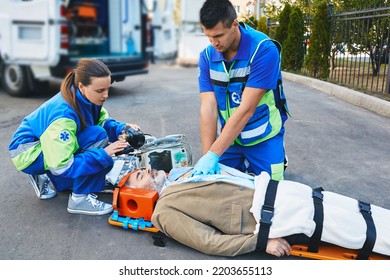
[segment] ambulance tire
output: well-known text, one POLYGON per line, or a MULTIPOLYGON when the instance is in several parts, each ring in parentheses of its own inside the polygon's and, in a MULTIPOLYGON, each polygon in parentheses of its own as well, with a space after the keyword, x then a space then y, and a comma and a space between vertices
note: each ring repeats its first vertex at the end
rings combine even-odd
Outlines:
POLYGON ((3 64, 1 67, 1 82, 3 89, 7 92, 12 96, 17 97, 21 97, 28 96, 31 91, 29 87, 28 79, 28 75, 26 67, 20 65, 12 64, 3 64))

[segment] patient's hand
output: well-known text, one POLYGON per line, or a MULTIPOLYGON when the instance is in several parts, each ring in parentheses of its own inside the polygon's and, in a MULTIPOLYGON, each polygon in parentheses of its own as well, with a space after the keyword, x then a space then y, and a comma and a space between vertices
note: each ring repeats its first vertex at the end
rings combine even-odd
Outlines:
POLYGON ((291 248, 290 245, 285 239, 281 238, 269 238, 267 243, 266 252, 269 254, 276 255, 274 256, 280 257, 286 255, 290 255, 291 248))

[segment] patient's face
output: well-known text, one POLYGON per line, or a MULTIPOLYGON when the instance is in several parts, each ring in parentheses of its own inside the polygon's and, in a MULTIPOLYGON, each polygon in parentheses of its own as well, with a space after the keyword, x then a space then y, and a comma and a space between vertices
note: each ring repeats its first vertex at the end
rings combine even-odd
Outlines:
POLYGON ((166 173, 162 170, 158 170, 154 169, 150 170, 142 168, 137 170, 131 174, 126 182, 125 186, 127 187, 134 188, 140 188, 150 190, 154 190, 159 192, 162 188, 166 179, 166 173))

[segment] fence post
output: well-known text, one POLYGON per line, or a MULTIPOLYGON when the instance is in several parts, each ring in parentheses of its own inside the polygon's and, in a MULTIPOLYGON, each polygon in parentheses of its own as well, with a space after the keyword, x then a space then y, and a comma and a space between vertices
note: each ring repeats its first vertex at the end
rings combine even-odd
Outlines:
POLYGON ((329 16, 332 16, 333 14, 333 6, 332 2, 329 2, 328 5, 328 10, 329 16))
POLYGON ((390 56, 389 59, 387 67, 387 76, 386 87, 385 92, 389 94, 390 94, 390 68, 389 70, 390 64, 390 56))

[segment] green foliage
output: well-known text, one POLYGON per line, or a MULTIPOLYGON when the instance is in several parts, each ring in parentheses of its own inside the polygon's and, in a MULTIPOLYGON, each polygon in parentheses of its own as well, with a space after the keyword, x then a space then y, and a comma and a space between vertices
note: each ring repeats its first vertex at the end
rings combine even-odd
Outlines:
POLYGON ((308 70, 310 75, 317 78, 327 78, 329 74, 329 67, 330 45, 330 23, 329 19, 327 1, 322 1, 316 8, 315 13, 313 19, 313 24, 309 47, 307 56, 305 57, 304 66, 308 70))
POLYGON ((287 39, 288 35, 288 29, 290 20, 290 16, 292 8, 290 4, 286 3, 284 7, 279 16, 279 24, 275 32, 275 40, 276 40, 283 46, 285 40, 287 39))
POLYGON ((243 22, 254 29, 257 29, 258 23, 258 22, 254 16, 247 14, 249 15, 247 15, 243 18, 243 22))
POLYGON ((287 38, 284 42, 283 50, 282 55, 282 69, 288 70, 299 71, 302 67, 304 59, 304 35, 305 29, 303 17, 303 14, 299 7, 295 6, 291 9, 290 19, 288 27, 288 33, 287 38))
POLYGON ((268 35, 267 18, 265 16, 261 16, 258 22, 257 29, 257 30, 262 32, 268 35))
POLYGON ((387 8, 390 4, 389 0, 369 0, 371 1, 363 0, 335 0, 331 2, 333 3, 335 12, 350 11, 355 10, 362 10, 375 7, 383 7, 387 6, 387 8))

